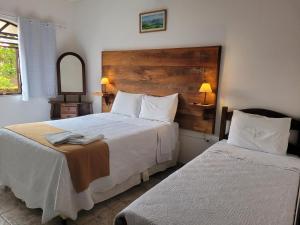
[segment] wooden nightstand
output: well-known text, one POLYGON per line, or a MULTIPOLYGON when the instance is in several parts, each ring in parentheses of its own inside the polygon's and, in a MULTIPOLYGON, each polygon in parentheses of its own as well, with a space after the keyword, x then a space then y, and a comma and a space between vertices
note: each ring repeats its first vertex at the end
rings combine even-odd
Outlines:
POLYGON ((204 105, 200 103, 189 103, 190 106, 192 106, 192 108, 197 108, 198 111, 203 111, 203 120, 205 120, 214 119, 216 111, 216 105, 212 104, 204 105))
POLYGON ((79 116, 79 105, 75 103, 64 103, 60 105, 60 115, 61 119, 70 118, 71 118, 79 116))
POLYGON ((114 93, 110 93, 106 92, 107 93, 99 92, 94 92, 93 95, 96 96, 100 96, 102 99, 102 112, 110 112, 111 110, 112 104, 114 100, 115 96, 115 94, 114 93))
POLYGON ((50 116, 52 120, 57 119, 61 119, 72 118, 85 115, 92 114, 93 112, 92 106, 92 102, 87 101, 77 102, 65 102, 57 100, 52 100, 48 102, 51 104, 51 109, 50 116))

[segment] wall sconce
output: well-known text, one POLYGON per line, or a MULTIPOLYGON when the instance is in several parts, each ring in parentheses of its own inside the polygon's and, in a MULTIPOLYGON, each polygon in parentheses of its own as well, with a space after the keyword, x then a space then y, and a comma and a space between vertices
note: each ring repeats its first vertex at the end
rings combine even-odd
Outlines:
POLYGON ((205 82, 201 84, 199 91, 200 93, 204 93, 205 94, 204 97, 204 101, 203 105, 208 105, 206 102, 207 93, 212 93, 212 91, 210 83, 205 82))
POLYGON ((105 77, 103 77, 100 82, 102 86, 102 92, 105 93, 106 93, 106 87, 109 83, 110 85, 109 79, 105 77))

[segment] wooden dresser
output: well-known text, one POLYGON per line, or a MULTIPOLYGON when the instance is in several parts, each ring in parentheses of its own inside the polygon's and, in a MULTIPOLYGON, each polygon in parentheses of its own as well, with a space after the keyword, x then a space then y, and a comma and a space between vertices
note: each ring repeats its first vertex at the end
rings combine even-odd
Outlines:
POLYGON ((77 102, 65 102, 57 100, 50 100, 49 102, 51 105, 50 117, 52 120, 57 119, 61 119, 72 118, 85 115, 92 114, 93 112, 92 106, 92 102, 87 101, 77 102))

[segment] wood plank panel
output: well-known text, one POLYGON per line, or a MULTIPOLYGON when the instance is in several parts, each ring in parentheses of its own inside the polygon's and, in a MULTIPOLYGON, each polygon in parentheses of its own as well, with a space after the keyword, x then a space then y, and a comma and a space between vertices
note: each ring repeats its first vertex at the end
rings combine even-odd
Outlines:
POLYGON ((163 66, 173 66, 177 67, 184 66, 199 66, 203 67, 208 66, 214 66, 219 57, 216 47, 200 47, 196 48, 184 48, 164 49, 142 50, 118 51, 108 51, 106 57, 102 58, 102 65, 105 66, 109 65, 114 66, 120 65, 125 66, 163 66))
MULTIPOLYGON (((213 93, 207 95, 207 101, 212 104, 216 105, 217 99, 219 73, 221 50, 220 46, 204 47, 187 48, 165 49, 143 50, 117 51, 106 51, 102 52, 102 76, 109 78, 111 83, 108 87, 109 91, 115 93, 119 90, 134 93, 143 93, 156 96, 163 96, 175 93, 179 93, 179 104, 176 117, 176 120, 182 128, 208 133, 214 133, 215 113, 215 109, 206 109, 202 107, 192 105, 191 103, 203 101, 204 95, 198 92, 200 85, 206 81, 210 83, 212 87, 213 93)), ((110 110, 103 101, 103 108, 105 112, 110 110)))

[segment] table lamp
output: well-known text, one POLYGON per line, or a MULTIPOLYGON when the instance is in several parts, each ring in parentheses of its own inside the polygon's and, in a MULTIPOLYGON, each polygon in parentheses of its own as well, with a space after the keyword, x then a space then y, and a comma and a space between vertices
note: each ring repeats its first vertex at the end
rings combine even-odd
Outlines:
POLYGON ((204 97, 204 101, 203 105, 207 105, 206 101, 207 93, 212 93, 211 85, 209 83, 205 82, 201 84, 199 91, 200 93, 204 93, 205 94, 204 97))
POLYGON ((102 92, 105 93, 106 93, 106 86, 110 83, 108 78, 104 77, 100 80, 102 81, 100 82, 102 86, 102 92))

